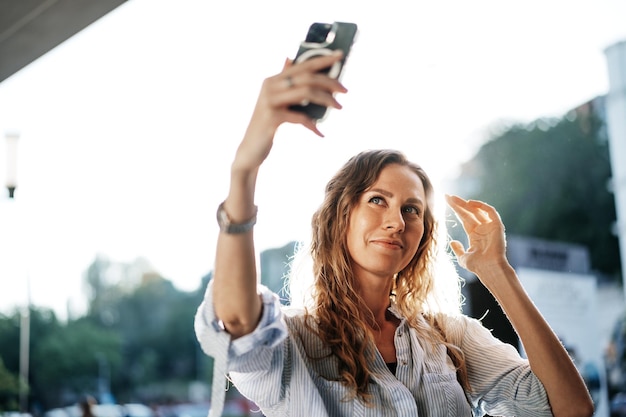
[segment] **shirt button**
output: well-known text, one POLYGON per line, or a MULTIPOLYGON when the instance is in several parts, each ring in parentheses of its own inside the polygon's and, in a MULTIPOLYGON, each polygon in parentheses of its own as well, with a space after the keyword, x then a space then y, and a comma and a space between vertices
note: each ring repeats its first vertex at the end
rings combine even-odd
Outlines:
POLYGON ((404 360, 400 363, 404 366, 408 365, 407 364, 407 361, 405 360, 404 360))

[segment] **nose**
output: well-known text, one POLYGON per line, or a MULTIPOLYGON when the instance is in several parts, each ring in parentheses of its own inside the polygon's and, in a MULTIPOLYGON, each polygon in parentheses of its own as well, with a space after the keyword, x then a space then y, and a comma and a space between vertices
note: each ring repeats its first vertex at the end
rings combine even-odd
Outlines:
POLYGON ((389 208, 386 213, 386 216, 384 222, 384 228, 387 230, 393 230, 396 232, 403 232, 405 228, 405 223, 404 218, 400 209, 395 209, 389 208))

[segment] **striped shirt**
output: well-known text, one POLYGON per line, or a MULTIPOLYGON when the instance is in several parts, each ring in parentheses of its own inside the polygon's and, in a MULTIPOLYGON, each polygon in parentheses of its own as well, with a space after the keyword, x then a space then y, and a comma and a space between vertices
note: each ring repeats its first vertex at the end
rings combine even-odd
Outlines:
POLYGON ((238 390, 257 404, 266 416, 334 416, 338 417, 369 416, 384 417, 388 416, 453 417, 490 415, 513 416, 552 416, 545 389, 515 348, 496 339, 479 321, 463 315, 444 316, 447 339, 464 351, 471 391, 465 392, 457 381, 455 370, 444 345, 433 347, 419 337, 417 331, 391 307, 390 311, 401 320, 394 337, 397 356, 397 368, 394 376, 378 351, 372 365, 373 375, 369 387, 372 398, 368 405, 358 398, 350 399, 348 389, 338 381, 337 359, 313 332, 305 326, 302 312, 281 306, 277 296, 260 285, 263 303, 263 313, 257 328, 251 333, 232 341, 214 313, 212 302, 212 283, 209 283, 205 297, 196 314, 195 329, 198 340, 205 353, 215 358, 211 417, 220 415, 224 394, 224 376, 227 372, 238 390))

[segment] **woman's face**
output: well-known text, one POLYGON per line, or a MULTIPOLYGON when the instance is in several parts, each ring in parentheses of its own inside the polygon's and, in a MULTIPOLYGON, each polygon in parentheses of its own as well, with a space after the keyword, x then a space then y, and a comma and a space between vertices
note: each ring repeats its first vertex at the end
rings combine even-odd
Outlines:
POLYGON ((405 268, 416 253, 424 232, 424 213, 426 209, 426 198, 423 185, 419 177, 410 168, 396 164, 392 164, 383 168, 374 184, 362 194, 351 213, 347 233, 347 246, 356 277, 362 278, 367 275, 388 278, 405 268))

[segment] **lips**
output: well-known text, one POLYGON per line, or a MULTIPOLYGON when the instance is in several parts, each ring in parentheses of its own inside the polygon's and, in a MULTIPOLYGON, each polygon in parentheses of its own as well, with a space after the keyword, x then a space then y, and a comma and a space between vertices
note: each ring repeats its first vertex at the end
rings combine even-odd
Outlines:
POLYGON ((401 249, 403 248, 403 244, 400 240, 392 239, 373 239, 372 242, 381 246, 397 249, 401 249))

